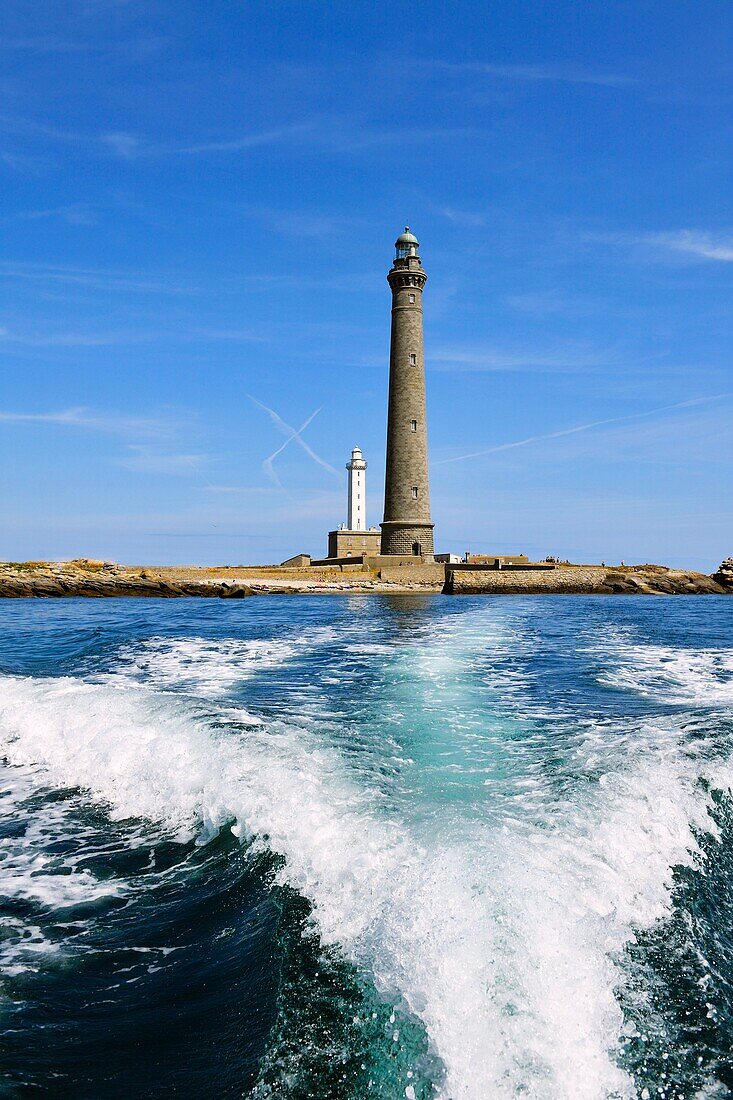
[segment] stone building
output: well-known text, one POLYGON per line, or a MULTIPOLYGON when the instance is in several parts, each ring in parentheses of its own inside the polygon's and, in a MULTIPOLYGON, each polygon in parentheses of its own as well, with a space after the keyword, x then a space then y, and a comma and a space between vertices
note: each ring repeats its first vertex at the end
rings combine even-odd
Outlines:
POLYGON ((339 528, 330 532, 328 538, 328 558, 342 558, 370 554, 378 554, 380 550, 381 536, 376 528, 367 529, 366 520, 366 473, 367 465, 360 448, 356 447, 352 449, 350 462, 345 466, 348 472, 348 490, 347 523, 339 528))
POLYGON ((405 226, 405 232, 397 238, 395 259, 387 277, 392 293, 392 311, 384 516, 381 526, 381 554, 386 555, 413 555, 432 562, 434 553, 433 530, 430 514, 422 311, 422 295, 427 276, 421 264, 418 239, 405 226))

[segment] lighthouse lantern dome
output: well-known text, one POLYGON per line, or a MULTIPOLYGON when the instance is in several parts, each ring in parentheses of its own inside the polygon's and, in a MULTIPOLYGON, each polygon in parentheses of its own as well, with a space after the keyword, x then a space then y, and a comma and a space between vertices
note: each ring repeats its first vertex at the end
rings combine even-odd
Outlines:
POLYGON ((396 259, 404 259, 412 256, 416 256, 419 247, 419 243, 415 235, 410 232, 409 226, 405 226, 405 230, 397 239, 395 243, 396 255, 396 259))

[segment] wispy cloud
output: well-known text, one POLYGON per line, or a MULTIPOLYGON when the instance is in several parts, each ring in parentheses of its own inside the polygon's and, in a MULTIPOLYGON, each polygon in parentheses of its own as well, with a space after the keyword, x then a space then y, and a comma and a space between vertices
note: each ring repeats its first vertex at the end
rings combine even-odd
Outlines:
POLYGON ((121 158, 129 160, 134 159, 137 155, 143 151, 141 140, 137 135, 127 132, 116 131, 102 134, 99 140, 102 145, 121 158))
POLYGON ((336 151, 340 154, 362 152, 392 145, 405 146, 480 136, 480 132, 462 127, 412 127, 374 126, 355 120, 314 118, 301 122, 283 125, 222 139, 177 144, 148 142, 132 133, 106 134, 101 138, 111 151, 126 159, 144 155, 153 156, 187 156, 242 152, 274 145, 297 145, 322 151, 336 151))
POLYGON ((587 241, 605 244, 632 251, 636 257, 658 261, 663 259, 667 261, 674 257, 678 260, 702 259, 723 262, 733 262, 733 231, 711 231, 692 229, 662 231, 637 231, 589 232, 584 235, 587 241))
POLYGON ((271 338, 264 333, 242 328, 228 328, 198 327, 189 331, 189 336, 206 340, 212 340, 239 343, 269 343, 271 338))
POLYGON ((316 121, 305 122, 275 127, 261 131, 256 131, 226 139, 178 145, 163 145, 158 147, 158 151, 186 155, 191 155, 221 152, 235 152, 302 138, 318 132, 320 127, 316 121))
POLYGON ((144 342, 148 337, 140 333, 136 334, 114 333, 81 333, 21 334, 10 333, 7 329, 0 328, 0 344, 15 345, 27 347, 67 348, 98 347, 115 346, 121 344, 144 342))
POLYGON ((13 152, 3 150, 0 154, 0 163, 13 171, 26 174, 39 175, 48 167, 48 162, 46 158, 13 152))
POLYGON ((189 476, 193 473, 198 473, 207 459, 205 455, 193 453, 180 453, 172 452, 151 444, 127 444, 128 455, 118 460, 116 464, 131 471, 179 476, 189 476))
POLYGON ((344 234, 347 230, 352 234, 357 231, 358 224, 353 218, 347 222, 345 217, 316 211, 279 209, 272 207, 248 204, 243 209, 247 216, 261 221, 277 233, 289 236, 304 237, 325 239, 344 234))
POLYGON ((648 234, 645 239, 647 243, 676 252, 711 260, 727 262, 733 262, 733 233, 723 235, 692 230, 682 230, 677 232, 668 232, 648 234))
MULTIPOLYGON (((214 484, 207 484, 201 488, 210 493, 228 495, 232 494, 237 495, 265 495, 269 497, 274 492, 278 492, 278 487, 245 486, 214 484)), ((279 491, 285 492, 285 489, 279 491)))
POLYGON ((102 39, 64 38, 53 35, 28 35, 26 36, 8 36, 0 37, 0 51, 36 54, 52 54, 69 55, 85 53, 110 54, 120 54, 134 58, 146 57, 157 51, 167 43, 167 39, 161 36, 134 37, 106 36, 102 39))
POLYGON ((139 272, 120 272, 101 269, 44 263, 37 263, 7 260, 0 262, 0 277, 16 280, 58 283, 86 287, 105 291, 123 289, 177 294, 195 292, 200 288, 183 285, 180 280, 164 273, 152 275, 139 272))
POLYGON ((393 146, 416 146, 438 142, 482 137, 481 128, 457 127, 377 125, 359 118, 314 116, 220 137, 216 136, 199 140, 161 141, 155 137, 127 130, 96 132, 71 131, 32 119, 0 115, 0 126, 8 133, 27 139, 73 146, 89 155, 111 155, 127 161, 149 158, 193 156, 244 152, 279 145, 299 146, 324 152, 355 153, 393 146))
POLYGON ((20 220, 34 220, 53 219, 57 218, 71 225, 90 227, 98 224, 98 217, 97 210, 88 203, 73 203, 53 208, 27 211, 19 213, 16 217, 20 220))
POLYGON ((595 72, 577 66, 571 63, 505 64, 486 62, 452 62, 440 60, 425 63, 436 69, 459 74, 473 74, 514 81, 533 82, 551 82, 609 87, 623 87, 635 84, 635 79, 623 74, 595 72))
POLYGON ((145 331, 138 329, 104 333, 93 333, 73 332, 21 334, 12 332, 0 327, 0 351, 5 344, 9 350, 19 347, 59 349, 74 348, 95 348, 121 346, 166 341, 194 340, 251 343, 267 343, 268 337, 243 329, 225 329, 197 327, 189 329, 177 328, 170 330, 145 331))
POLYGON ((84 407, 74 407, 67 409, 50 412, 17 412, 0 410, 0 424, 25 424, 56 425, 79 429, 86 429, 115 435, 163 438, 170 438, 175 429, 171 422, 157 419, 132 417, 122 414, 98 414, 84 407))
POLYGON ((486 225, 487 220, 484 214, 466 210, 458 209, 449 206, 435 207, 437 213, 452 223, 461 225, 467 228, 479 228, 486 225))
POLYGON ((334 476, 340 481, 342 474, 318 455, 302 438, 302 434, 319 413, 321 409, 316 409, 297 430, 286 423, 275 411, 250 395, 250 400, 267 414, 275 426, 286 435, 286 440, 281 446, 263 460, 262 467, 266 474, 280 488, 281 483, 274 469, 273 462, 292 442, 296 442, 311 459, 334 476))
POLYGON ((540 290, 506 295, 503 300, 509 308, 523 314, 534 316, 561 315, 573 317, 586 316, 596 314, 600 311, 608 312, 610 306, 604 301, 556 290, 540 290))
POLYGON ((98 132, 71 130, 31 118, 0 114, 0 128, 9 134, 26 139, 33 139, 79 147, 92 154, 111 154, 121 159, 131 161, 142 157, 179 156, 243 151, 293 141, 322 141, 326 133, 334 126, 319 118, 283 124, 232 136, 199 141, 163 141, 129 130, 113 130, 98 132))
POLYGON ((3 131, 16 137, 31 138, 42 138, 62 143, 75 144, 96 140, 96 136, 68 130, 50 123, 45 117, 42 121, 15 114, 0 114, 0 127, 3 131))
POLYGON ((123 445, 123 452, 109 459, 113 465, 138 473, 161 475, 198 477, 208 485, 202 471, 209 459, 208 455, 180 449, 181 424, 172 420, 130 416, 122 413, 99 413, 83 406, 48 412, 20 412, 0 410, 0 429, 5 425, 18 425, 40 427, 53 427, 95 433, 119 439, 123 445))
POLYGON ((668 412, 696 407, 730 398, 733 394, 729 393, 723 393, 707 397, 697 398, 618 417, 601 419, 557 431, 537 435, 438 461, 435 465, 444 465, 464 461, 523 447, 541 442, 575 435, 603 427, 655 416, 668 412))
POLYGON ((15 37, 4 36, 0 38, 0 50, 36 53, 57 53, 64 54, 86 52, 89 47, 83 42, 51 36, 37 36, 15 37))
POLYGON ((440 348, 430 354, 428 366, 432 369, 440 371, 471 372, 533 372, 540 371, 573 372, 609 366, 613 360, 612 354, 572 346, 551 351, 520 350, 507 352, 493 349, 440 348))

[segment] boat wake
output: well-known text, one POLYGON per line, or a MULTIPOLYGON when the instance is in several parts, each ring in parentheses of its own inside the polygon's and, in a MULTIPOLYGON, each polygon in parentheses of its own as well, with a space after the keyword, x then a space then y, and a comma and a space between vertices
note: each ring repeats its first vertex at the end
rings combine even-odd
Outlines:
MULTIPOLYGON (((622 1053, 634 1030, 622 1008, 625 946, 670 915, 676 867, 698 867, 704 859, 701 838, 719 835, 711 791, 729 790, 733 776, 727 742, 711 751, 708 728, 686 715, 586 722, 573 732, 564 765, 574 778, 563 798, 529 799, 525 813, 456 816, 449 826, 432 830, 385 799, 320 730, 317 718, 239 722, 231 709, 211 707, 215 687, 242 679, 243 657, 265 668, 289 658, 294 647, 182 643, 159 640, 123 655, 119 673, 100 682, 82 678, 0 677, 0 744, 13 774, 42 787, 77 787, 105 806, 112 821, 154 821, 173 841, 206 844, 223 826, 282 858, 277 880, 309 901, 312 921, 323 948, 336 950, 388 1002, 421 1023, 443 1068, 429 1085, 419 1063, 405 1062, 404 1096, 432 1096, 433 1084, 444 1098, 463 1100, 524 1096, 535 1100, 636 1098, 637 1082, 622 1053), (198 694, 202 701, 169 692, 171 687, 198 694)), ((635 649, 606 674, 613 686, 666 696, 672 686, 681 702, 730 701, 728 657, 635 649)), ((25 892, 63 889, 76 898, 119 887, 71 870, 62 883, 45 881, 42 866, 15 867, 22 854, 11 852, 2 865, 5 886, 25 892)), ((17 939, 13 967, 45 949, 33 931, 17 939)), ((553 767, 550 757, 526 765, 541 780, 553 767)), ((434 643, 445 673, 445 636, 434 643)), ((391 1041, 400 1049, 399 1011, 391 1041)))

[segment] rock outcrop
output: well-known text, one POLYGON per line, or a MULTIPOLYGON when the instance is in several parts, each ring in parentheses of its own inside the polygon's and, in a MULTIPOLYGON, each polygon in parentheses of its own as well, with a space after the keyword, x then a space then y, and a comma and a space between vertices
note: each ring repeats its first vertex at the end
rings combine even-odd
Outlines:
POLYGON ((0 563, 0 597, 12 598, 35 597, 158 597, 169 598, 187 596, 233 598, 241 598, 255 594, 249 586, 233 580, 166 579, 152 570, 124 568, 113 563, 81 559, 72 562, 56 563, 33 562, 21 563, 0 563))
POLYGON ((712 575, 712 579, 725 590, 733 592, 733 558, 728 558, 722 562, 716 573, 712 575))

